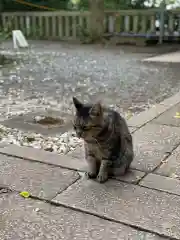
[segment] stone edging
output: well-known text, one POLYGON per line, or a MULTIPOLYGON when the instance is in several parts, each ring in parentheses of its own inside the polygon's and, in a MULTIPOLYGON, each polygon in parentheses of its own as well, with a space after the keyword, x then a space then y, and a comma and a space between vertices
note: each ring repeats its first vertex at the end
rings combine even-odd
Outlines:
POLYGON ((180 91, 171 97, 166 99, 160 103, 155 105, 155 106, 147 110, 142 112, 139 114, 135 115, 128 120, 127 122, 129 127, 132 127, 139 128, 151 121, 155 118, 156 118, 163 113, 172 107, 180 102, 180 91))

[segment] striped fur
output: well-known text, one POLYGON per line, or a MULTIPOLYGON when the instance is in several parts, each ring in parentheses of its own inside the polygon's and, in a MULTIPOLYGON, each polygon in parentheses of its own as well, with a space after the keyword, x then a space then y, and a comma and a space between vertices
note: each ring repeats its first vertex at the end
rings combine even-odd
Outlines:
POLYGON ((78 137, 84 139, 85 145, 85 149, 86 159, 88 163, 89 167, 89 171, 87 174, 89 178, 96 178, 101 183, 107 181, 109 176, 117 176, 124 175, 128 169, 134 157, 132 137, 130 133, 127 125, 125 119, 121 117, 119 113, 109 108, 103 107, 100 103, 92 104, 84 104, 74 97, 73 100, 76 110, 76 114, 74 120, 74 128, 78 137))

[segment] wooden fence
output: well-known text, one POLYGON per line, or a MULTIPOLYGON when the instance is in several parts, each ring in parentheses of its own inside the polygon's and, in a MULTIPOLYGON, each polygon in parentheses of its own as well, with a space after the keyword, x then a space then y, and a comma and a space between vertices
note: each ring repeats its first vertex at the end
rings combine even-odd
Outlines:
MULTIPOLYGON (((44 39, 52 39, 71 40, 75 40, 79 38, 81 34, 84 34, 89 31, 89 24, 90 12, 62 11, 57 11, 53 12, 16 12, 8 13, 6 12, 1 14, 3 28, 7 27, 12 29, 20 29, 24 34, 27 38, 44 39)), ((156 25, 155 23, 157 20, 159 13, 159 9, 152 9, 148 10, 130 10, 110 11, 106 11, 105 14, 104 25, 105 23, 105 33, 107 34, 124 32, 125 33, 141 33, 146 34, 151 32, 155 32, 156 25)), ((172 32, 180 32, 180 10, 176 10, 166 11, 167 18, 167 29, 172 32)))

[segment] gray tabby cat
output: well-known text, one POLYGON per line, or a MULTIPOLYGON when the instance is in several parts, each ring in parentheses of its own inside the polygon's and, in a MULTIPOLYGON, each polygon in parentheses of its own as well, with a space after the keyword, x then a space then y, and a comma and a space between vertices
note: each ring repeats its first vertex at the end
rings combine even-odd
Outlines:
POLYGON ((74 128, 78 137, 83 139, 85 143, 85 151, 86 159, 88 163, 89 167, 89 172, 86 173, 89 178, 97 178, 98 182, 102 183, 108 180, 108 176, 117 176, 124 175, 128 169, 132 161, 134 156, 132 138, 125 120, 121 117, 119 113, 109 108, 103 107, 100 103, 92 104, 84 104, 80 102, 77 98, 73 97, 74 105, 76 109, 76 113, 74 121, 74 128))

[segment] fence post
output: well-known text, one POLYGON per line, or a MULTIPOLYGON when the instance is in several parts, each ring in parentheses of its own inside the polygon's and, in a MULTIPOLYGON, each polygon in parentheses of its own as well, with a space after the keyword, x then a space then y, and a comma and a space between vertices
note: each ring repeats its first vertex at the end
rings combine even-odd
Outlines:
POLYGON ((30 32, 30 17, 28 16, 26 16, 25 19, 26 33, 29 38, 30 32))
POLYGON ((160 4, 160 31, 159 40, 159 44, 162 44, 163 43, 164 31, 165 16, 166 9, 166 5, 165 0, 163 0, 160 4))

